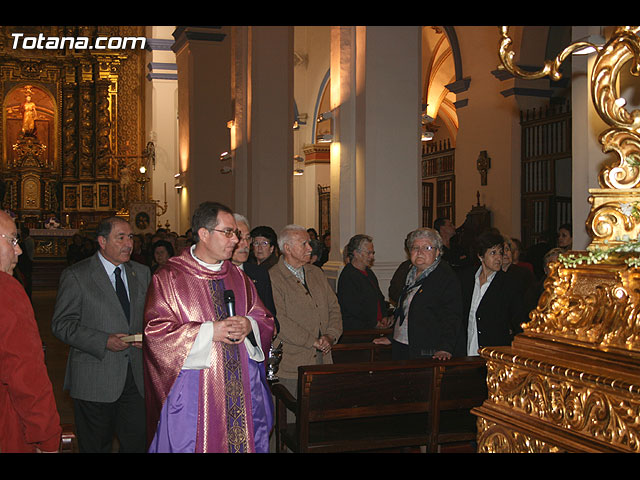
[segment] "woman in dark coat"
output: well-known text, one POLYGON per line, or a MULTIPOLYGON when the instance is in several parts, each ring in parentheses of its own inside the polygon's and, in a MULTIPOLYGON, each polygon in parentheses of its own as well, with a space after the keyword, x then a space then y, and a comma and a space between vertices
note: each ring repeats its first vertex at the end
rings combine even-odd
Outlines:
POLYGON ((461 273, 461 281, 463 305, 463 330, 467 355, 477 355, 480 348, 487 346, 506 346, 510 345, 514 335, 522 331, 521 326, 527 319, 522 292, 517 283, 502 268, 504 239, 498 232, 490 231, 480 235, 476 242, 476 252, 481 266, 468 269, 461 273))
POLYGON ((375 255, 372 237, 362 234, 358 234, 351 238, 345 249, 345 255, 347 262, 339 277, 337 287, 337 295, 341 310, 343 325, 343 330, 356 330, 380 328, 387 328, 392 321, 392 317, 387 316, 387 308, 385 299, 380 289, 377 277, 371 269, 374 261, 375 255))
POLYGON ((443 250, 441 238, 437 231, 427 228, 420 228, 410 233, 405 241, 411 264, 395 313, 396 321, 392 338, 392 354, 394 359, 429 357, 444 360, 455 356, 464 355, 464 351, 457 351, 462 323, 462 307, 460 286, 457 276, 447 262, 442 259, 443 250))

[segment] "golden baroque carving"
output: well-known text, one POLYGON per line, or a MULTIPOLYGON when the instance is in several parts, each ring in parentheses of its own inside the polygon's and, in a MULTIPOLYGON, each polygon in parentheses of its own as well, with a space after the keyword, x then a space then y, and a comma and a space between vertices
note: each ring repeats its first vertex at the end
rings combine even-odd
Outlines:
POLYGON ((559 448, 532 437, 489 421, 483 418, 478 418, 478 453, 558 453, 562 451, 559 448))
POLYGON ((601 350, 618 350, 635 354, 640 353, 640 269, 628 266, 618 257, 598 265, 585 265, 567 268, 558 263, 551 264, 551 273, 547 278, 537 306, 530 314, 531 321, 522 326, 525 332, 563 338, 584 345, 601 350))
MULTIPOLYGON (((537 79, 548 76, 553 80, 559 80, 561 76, 559 69, 563 61, 575 52, 587 48, 593 48, 597 53, 592 69, 590 85, 593 103, 599 116, 610 127, 599 136, 604 153, 615 152, 619 158, 604 165, 599 174, 599 183, 602 188, 624 197, 629 189, 634 189, 640 185, 640 109, 629 112, 625 109, 626 101, 619 94, 619 73, 624 66, 631 62, 630 73, 636 76, 640 75, 640 38, 638 34, 640 26, 620 26, 616 27, 609 40, 601 46, 586 42, 576 42, 568 46, 553 60, 546 60, 542 69, 534 72, 528 72, 521 69, 515 64, 515 54, 507 27, 502 25, 499 54, 502 63, 499 67, 520 78, 529 79, 537 79)), ((594 204, 587 227, 594 240, 590 246, 602 247, 604 240, 627 235, 635 240, 640 232, 636 225, 630 230, 626 221, 619 221, 615 212, 609 211, 601 217, 609 219, 599 223, 593 221, 601 218, 600 214, 593 209, 603 208, 597 197, 604 193, 599 190, 591 190, 592 196, 589 201, 594 204), (594 226, 599 230, 591 230, 594 226)))
POLYGON ((590 374, 567 367, 561 367, 542 361, 497 351, 483 351, 482 355, 492 357, 487 361, 488 376, 489 402, 523 414, 538 422, 586 436, 596 441, 634 452, 640 452, 640 403, 637 396, 640 386, 601 375, 590 374))

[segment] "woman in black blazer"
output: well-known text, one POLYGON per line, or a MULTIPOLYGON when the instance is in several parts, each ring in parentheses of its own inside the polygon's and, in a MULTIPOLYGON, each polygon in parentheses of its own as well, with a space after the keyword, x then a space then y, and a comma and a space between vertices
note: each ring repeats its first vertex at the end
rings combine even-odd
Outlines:
POLYGON ((478 355, 478 349, 487 346, 506 346, 510 345, 514 335, 522 331, 521 324, 527 321, 526 311, 521 290, 512 278, 502 270, 503 252, 503 238, 498 232, 490 231, 480 235, 476 242, 476 251, 480 266, 467 269, 460 274, 463 303, 463 330, 467 355, 478 355))
POLYGON ((346 246, 344 252, 347 262, 339 277, 337 287, 337 296, 341 310, 343 326, 343 330, 358 330, 390 327, 393 318, 387 315, 387 304, 379 286, 378 280, 371 268, 374 262, 375 254, 372 236, 359 234, 352 237, 346 246))
POLYGON ((462 309, 460 285, 457 276, 447 262, 442 259, 443 248, 441 238, 437 231, 427 228, 421 228, 410 233, 405 242, 410 256, 411 266, 395 312, 396 321, 392 338, 392 354, 394 359, 429 357, 445 360, 465 352, 459 352, 454 349, 460 342, 458 338, 461 333, 462 321, 462 309))

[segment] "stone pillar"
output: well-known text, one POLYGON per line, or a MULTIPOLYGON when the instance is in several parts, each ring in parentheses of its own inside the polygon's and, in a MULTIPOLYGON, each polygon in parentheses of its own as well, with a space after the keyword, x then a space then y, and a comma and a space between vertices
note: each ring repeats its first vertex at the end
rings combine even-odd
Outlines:
POLYGON ((331 148, 331 255, 325 269, 330 278, 336 279, 343 264, 342 251, 349 239, 358 232, 373 236, 376 253, 375 270, 383 293, 387 293, 389 281, 396 267, 406 258, 403 245, 406 234, 419 226, 420 216, 419 188, 420 180, 420 115, 421 27, 396 27, 333 27, 331 37, 331 104, 334 111, 334 141, 331 148))
POLYGON ((265 224, 277 231, 293 221, 293 125, 294 119, 293 96, 293 26, 243 26, 233 28, 232 72, 233 121, 230 125, 232 141, 233 163, 236 186, 235 198, 236 210, 247 217, 252 227, 265 224))
POLYGON ((175 27, 156 26, 148 28, 147 47, 150 51, 146 86, 146 142, 153 142, 155 151, 155 169, 152 164, 149 167, 151 198, 159 201, 161 206, 167 201, 167 209, 164 215, 157 218, 157 222, 163 225, 168 221, 171 229, 181 234, 187 230, 181 224, 178 200, 180 196, 174 187, 175 181, 174 175, 180 171, 178 160, 178 106, 177 102, 178 82, 176 55, 171 49, 174 42, 172 35, 175 27))
POLYGON ((175 41, 173 48, 178 69, 179 165, 183 187, 180 196, 180 226, 176 229, 181 232, 189 228, 191 216, 195 208, 203 201, 218 201, 234 209, 234 182, 232 176, 221 172, 220 154, 229 150, 230 139, 227 124, 231 118, 230 83, 230 40, 228 27, 177 27, 174 33, 175 41))
MULTIPOLYGON (((573 250, 584 250, 591 240, 587 233, 585 224, 590 212, 591 206, 588 202, 589 188, 600 188, 598 177, 601 165, 606 158, 599 140, 599 136, 607 127, 594 108, 590 89, 591 81, 591 72, 597 54, 593 53, 588 55, 572 55, 572 82, 571 86, 572 102, 572 208, 573 250)), ((592 36, 589 40, 601 45, 605 41, 601 36, 601 27, 595 26, 572 26, 572 42, 592 36)))

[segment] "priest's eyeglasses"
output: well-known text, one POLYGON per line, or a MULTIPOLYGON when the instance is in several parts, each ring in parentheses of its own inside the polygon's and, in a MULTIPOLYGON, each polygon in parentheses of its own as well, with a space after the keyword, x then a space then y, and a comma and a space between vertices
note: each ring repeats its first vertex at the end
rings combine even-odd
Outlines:
POLYGON ((6 238, 8 242, 14 247, 16 247, 18 244, 20 240, 19 236, 11 236, 4 234, 0 234, 0 237, 6 238))
POLYGON ((224 230, 218 229, 213 229, 211 230, 216 231, 222 233, 225 237, 230 238, 235 234, 238 239, 242 239, 242 234, 240 230, 238 229, 233 229, 227 228, 229 229, 222 229, 224 230))

